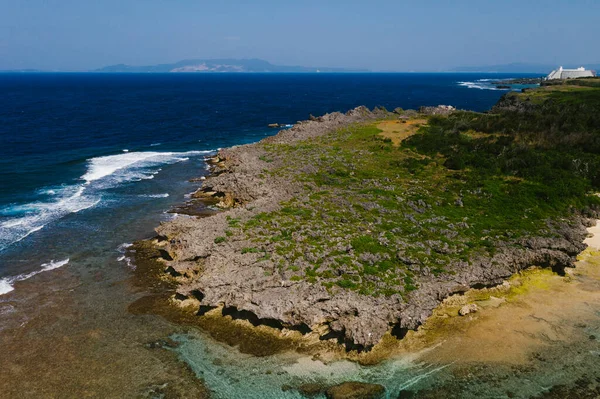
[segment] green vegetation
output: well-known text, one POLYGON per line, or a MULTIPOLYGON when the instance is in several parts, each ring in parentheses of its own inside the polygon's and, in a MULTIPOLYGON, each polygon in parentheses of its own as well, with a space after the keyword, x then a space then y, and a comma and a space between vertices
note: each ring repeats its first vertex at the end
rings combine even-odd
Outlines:
POLYGON ((252 247, 244 247, 241 252, 242 254, 249 253, 256 253, 260 252, 260 250, 256 248, 252 247))
POLYGON ((562 80, 558 80, 544 81, 542 86, 565 86, 563 85, 574 86, 593 87, 600 88, 600 77, 596 77, 592 78, 588 77, 586 78, 582 78, 562 80))
POLYGON ((229 216, 227 216, 227 218, 228 226, 231 228, 235 228, 240 226, 240 219, 238 218, 233 218, 229 216))
POLYGON ((269 163, 273 162, 273 159, 271 158, 269 158, 265 156, 260 156, 259 159, 265 162, 269 163))
POLYGON ((286 160, 269 172, 303 184, 305 192, 282 204, 279 211, 259 214, 242 224, 237 220, 229 219, 230 227, 240 227, 244 235, 262 249, 244 248, 241 253, 264 252, 291 281, 305 280, 332 289, 354 290, 365 295, 404 295, 418 288, 418 276, 453 274, 477 256, 492 256, 499 244, 517 246, 522 237, 551 235, 548 221, 563 218, 586 207, 600 205, 600 198, 590 194, 600 186, 600 89, 560 86, 508 96, 507 101, 527 104, 525 111, 501 109, 492 114, 457 112, 448 117, 431 117, 428 123, 398 147, 379 135, 380 131, 373 125, 356 125, 314 140, 292 144, 265 145, 266 159, 286 160))
POLYGON ((226 241, 226 237, 221 236, 214 238, 214 243, 217 244, 222 243, 226 241))

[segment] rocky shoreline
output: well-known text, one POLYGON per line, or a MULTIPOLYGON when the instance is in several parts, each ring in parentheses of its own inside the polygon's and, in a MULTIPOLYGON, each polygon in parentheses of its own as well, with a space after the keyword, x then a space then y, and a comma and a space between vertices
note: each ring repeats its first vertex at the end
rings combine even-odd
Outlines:
MULTIPOLYGON (((193 195, 195 199, 211 201, 225 211, 201 218, 180 218, 164 223, 156 229, 159 239, 155 242, 161 252, 164 264, 164 278, 174 280, 177 285, 174 302, 200 316, 214 311, 249 321, 253 326, 264 325, 284 331, 299 331, 306 336, 321 340, 334 340, 350 350, 370 350, 388 333, 400 338, 408 331, 418 328, 441 302, 450 295, 465 292, 471 288, 491 287, 500 284, 512 275, 531 266, 548 267, 559 273, 574 265, 575 258, 586 246, 583 241, 587 234, 586 228, 595 223, 596 212, 575 216, 568 220, 548 221, 544 236, 494 242, 495 250, 492 256, 481 256, 447 265, 449 273, 438 275, 428 273, 417 275, 417 289, 404 296, 369 296, 348 290, 338 290, 334 293, 319 284, 291 279, 283 273, 277 273, 267 253, 251 251, 253 244, 243 237, 228 237, 230 227, 244 223, 262 213, 280 210, 282 202, 309 194, 302 182, 290 180, 273 172, 285 165, 285 159, 271 159, 265 148, 271 145, 285 145, 314 139, 348 126, 389 118, 398 119, 398 115, 381 109, 370 110, 359 107, 345 114, 334 113, 302 122, 258 143, 224 149, 210 159, 211 173, 200 190, 193 195)), ((307 164, 302 167, 309 172, 311 165, 307 164)))

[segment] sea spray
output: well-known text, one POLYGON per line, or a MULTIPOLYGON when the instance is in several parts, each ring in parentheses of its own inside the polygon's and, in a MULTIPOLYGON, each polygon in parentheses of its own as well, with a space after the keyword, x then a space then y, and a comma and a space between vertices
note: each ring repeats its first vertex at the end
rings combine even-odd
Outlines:
MULTIPOLYGON (((87 172, 80 177, 84 184, 65 185, 59 188, 53 187, 37 189, 39 200, 23 204, 10 204, 0 209, 0 252, 45 227, 49 224, 72 213, 76 213, 96 206, 101 203, 104 191, 126 183, 152 179, 162 170, 159 166, 187 161, 190 157, 211 154, 212 150, 204 151, 170 152, 131 152, 113 155, 91 158, 87 160, 87 172)), ((168 193, 146 195, 150 198, 168 198, 168 193)))
MULTIPOLYGON (((190 156, 202 155, 210 153, 212 151, 190 151, 186 152, 130 152, 114 155, 93 158, 88 161, 88 170, 81 178, 88 184, 93 181, 108 177, 120 171, 126 170, 146 168, 159 165, 176 163, 188 160, 190 156)), ((127 180, 128 174, 122 174, 120 178, 127 180)))
POLYGON ((61 267, 69 263, 69 259, 59 261, 55 261, 53 260, 47 263, 42 264, 40 269, 32 272, 11 277, 7 277, 0 279, 0 295, 3 295, 14 290, 13 284, 16 282, 23 281, 43 272, 53 270, 61 267))

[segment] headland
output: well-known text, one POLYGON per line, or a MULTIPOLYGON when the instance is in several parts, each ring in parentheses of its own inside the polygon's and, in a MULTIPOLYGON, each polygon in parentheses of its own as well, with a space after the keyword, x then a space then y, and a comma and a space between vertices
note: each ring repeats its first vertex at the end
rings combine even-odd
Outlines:
POLYGON ((446 107, 432 107, 414 111, 357 108, 345 114, 333 113, 299 123, 258 143, 224 149, 209 160, 212 174, 193 197, 202 201, 211 201, 224 210, 206 218, 178 218, 157 228, 158 237, 153 241, 156 278, 167 281, 174 290, 161 298, 165 305, 213 327, 216 319, 230 320, 247 329, 258 329, 300 348, 327 344, 364 354, 384 344, 387 336, 397 340, 423 325, 445 298, 471 290, 500 286, 513 275, 531 267, 543 267, 563 276, 586 246, 583 242, 598 215, 600 200, 596 195, 600 158, 597 144, 600 91, 597 80, 590 79, 505 95, 489 113, 459 111, 446 107))

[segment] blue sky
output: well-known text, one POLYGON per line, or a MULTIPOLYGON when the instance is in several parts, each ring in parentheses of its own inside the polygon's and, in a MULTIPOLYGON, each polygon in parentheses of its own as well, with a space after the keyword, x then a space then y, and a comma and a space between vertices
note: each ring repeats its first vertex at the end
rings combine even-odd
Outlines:
POLYGON ((82 70, 120 63, 143 65, 174 62, 185 58, 263 58, 276 64, 360 68, 379 70, 440 70, 463 65, 485 65, 521 62, 556 64, 600 63, 600 0, 443 1, 423 0, 401 1, 373 0, 369 1, 257 0, 238 1, 164 0, 0 0, 0 69, 31 68, 65 70, 82 70))

